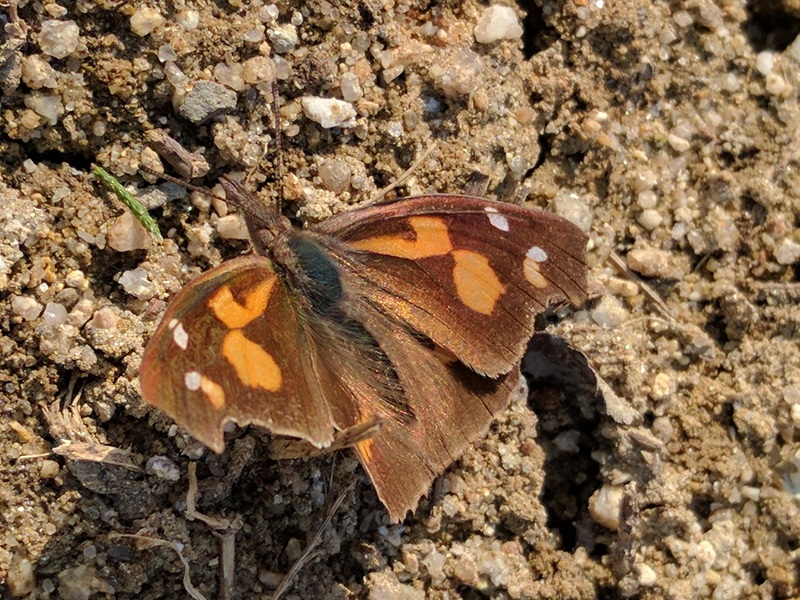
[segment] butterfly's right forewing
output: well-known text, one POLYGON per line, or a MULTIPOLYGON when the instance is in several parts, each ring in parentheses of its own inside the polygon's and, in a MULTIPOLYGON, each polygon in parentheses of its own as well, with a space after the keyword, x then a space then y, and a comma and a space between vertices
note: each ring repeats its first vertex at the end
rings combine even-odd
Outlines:
POLYGON ((333 439, 335 426, 330 411, 330 395, 336 393, 338 383, 323 366, 314 364, 314 340, 309 339, 303 321, 301 304, 290 293, 268 259, 258 256, 246 256, 226 262, 191 282, 173 300, 144 353, 140 375, 143 397, 151 404, 164 411, 200 441, 220 453, 224 447, 223 426, 226 421, 234 421, 240 425, 257 424, 276 434, 298 437, 317 447, 326 447, 333 439))

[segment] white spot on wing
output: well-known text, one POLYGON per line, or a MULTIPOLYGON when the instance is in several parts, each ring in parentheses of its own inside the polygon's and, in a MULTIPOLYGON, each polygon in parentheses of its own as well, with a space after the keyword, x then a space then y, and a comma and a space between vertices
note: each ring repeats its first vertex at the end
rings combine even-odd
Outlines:
POLYGON ((169 330, 173 330, 179 323, 178 319, 172 318, 168 324, 168 328, 169 330))
POLYGON ((500 230, 505 232, 509 231, 509 225, 508 221, 505 216, 501 215, 496 208, 487 205, 484 209, 487 215, 492 226, 500 230))
POLYGON ((196 371, 190 371, 185 373, 184 378, 185 385, 188 390, 192 391, 196 391, 200 389, 202 382, 202 377, 200 373, 196 371))
POLYGON ((542 248, 537 246, 532 246, 528 251, 525 256, 538 263, 544 262, 548 259, 548 255, 542 248))
POLYGON ((172 329, 172 334, 173 340, 178 347, 182 350, 186 350, 188 346, 189 337, 187 333, 182 324, 183 323, 178 322, 172 327, 172 321, 169 325, 172 329))

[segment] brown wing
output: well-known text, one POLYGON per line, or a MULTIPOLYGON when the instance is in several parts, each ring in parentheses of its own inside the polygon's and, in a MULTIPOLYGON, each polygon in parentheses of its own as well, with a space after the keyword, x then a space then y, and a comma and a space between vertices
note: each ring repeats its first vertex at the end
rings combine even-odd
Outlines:
POLYGON ((325 447, 333 441, 337 421, 353 421, 351 397, 324 365, 316 362, 315 342, 308 336, 301 311, 268 259, 257 256, 246 256, 226 262, 189 283, 173 300, 144 353, 140 374, 142 393, 146 401, 165 412, 200 441, 218 452, 224 449, 223 424, 231 420, 242 426, 254 423, 274 433, 303 439, 317 447, 325 447))
MULTIPOLYGON (((459 362, 449 360, 435 347, 407 329, 406 325, 365 298, 350 298, 346 302, 350 310, 360 315, 362 324, 375 337, 393 365, 404 394, 407 417, 401 419, 376 397, 360 406, 361 415, 377 415, 383 421, 380 433, 371 439, 359 442, 354 449, 394 523, 401 521, 409 511, 415 510, 420 498, 428 493, 433 480, 462 455, 466 448, 484 435, 497 412, 505 408, 519 375, 518 367, 495 379, 480 376, 459 362)), ((345 282, 353 273, 344 273, 345 282)), ((339 369, 347 369, 347 365, 340 365, 339 369)))
POLYGON ((370 299, 446 350, 477 372, 495 377, 509 371, 517 364, 534 329, 534 317, 555 299, 581 303, 586 299, 585 235, 574 225, 555 215, 477 198, 448 196, 424 196, 395 201, 346 212, 321 224, 315 230, 343 242, 328 249, 338 264, 345 266, 352 275, 350 286, 369 295, 370 299))

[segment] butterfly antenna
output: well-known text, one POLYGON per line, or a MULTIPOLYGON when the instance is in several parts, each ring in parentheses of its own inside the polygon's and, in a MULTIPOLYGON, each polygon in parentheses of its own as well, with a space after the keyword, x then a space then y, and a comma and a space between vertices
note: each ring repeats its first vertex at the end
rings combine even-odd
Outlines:
POLYGON ((280 118, 280 102, 278 84, 277 79, 273 79, 271 86, 273 101, 274 125, 274 130, 276 153, 276 164, 278 183, 277 213, 281 213, 283 200, 283 190, 282 186, 284 173, 283 170, 282 145, 282 126, 280 118))
POLYGON ((192 184, 186 180, 170 175, 166 173, 157 171, 149 167, 140 164, 138 169, 154 177, 165 180, 180 186, 186 189, 200 193, 207 197, 226 202, 226 198, 213 194, 209 188, 192 184))

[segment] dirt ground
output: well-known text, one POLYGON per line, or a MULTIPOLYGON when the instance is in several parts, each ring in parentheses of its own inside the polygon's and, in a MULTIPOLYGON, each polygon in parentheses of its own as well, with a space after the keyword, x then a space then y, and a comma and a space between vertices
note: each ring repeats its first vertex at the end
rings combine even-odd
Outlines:
MULTIPOLYGON (((0 231, 0 587, 5 597, 66 598, 202 598, 269 598, 319 530, 330 504, 344 491, 343 500, 312 554, 290 582, 285 598, 800 598, 800 112, 800 8, 794 0, 583 0, 506 3, 517 15, 509 21, 481 1, 313 0, 309 2, 177 1, 20 2, 17 7, 0 2, 0 231), (223 204, 140 175, 139 166, 161 167, 145 136, 161 128, 207 160, 211 172, 197 181, 213 187, 220 174, 244 171, 265 196, 277 191, 270 83, 275 72, 280 88, 286 213, 308 224, 370 199, 436 142, 436 149, 394 193, 461 192, 475 171, 490 177, 487 196, 558 212, 588 231, 592 300, 583 308, 561 311, 547 329, 584 353, 607 387, 597 396, 571 380, 587 376, 576 356, 563 376, 531 383, 532 397, 512 403, 482 440, 436 482, 433 495, 400 525, 392 525, 355 459, 348 452, 311 460, 271 461, 259 432, 243 432, 217 457, 140 400, 137 376, 142 352, 170 296, 198 273, 247 249, 223 204), (124 207, 89 174, 98 163, 140 193, 166 238, 157 242, 142 234, 124 207), (301 97, 345 98, 356 112, 350 123, 327 129, 305 115, 301 97), (197 467, 198 507, 205 522, 187 506, 190 464, 197 467), (215 82, 198 101, 189 92, 199 80, 215 82)), ((525 359, 528 373, 541 365, 535 351, 525 359)))

